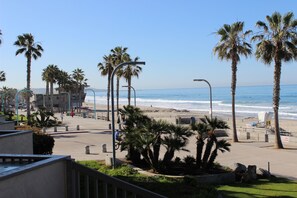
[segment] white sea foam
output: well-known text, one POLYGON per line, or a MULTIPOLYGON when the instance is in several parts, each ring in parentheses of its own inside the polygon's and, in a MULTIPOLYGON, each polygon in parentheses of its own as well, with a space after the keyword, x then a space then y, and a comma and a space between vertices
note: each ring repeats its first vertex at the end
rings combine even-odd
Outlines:
MULTIPOLYGON (((192 110, 193 111, 210 111, 208 91, 200 92, 198 96, 192 93, 197 93, 197 90, 189 89, 174 89, 172 90, 143 90, 138 92, 137 105, 142 106, 150 106, 163 108, 192 110)), ((271 98, 271 87, 261 86, 259 87, 246 87, 242 88, 243 94, 238 93, 236 103, 236 114, 246 116, 257 116, 258 112, 265 111, 273 111, 271 98), (247 90, 249 94, 247 95, 247 90)), ((219 88, 216 95, 215 88, 213 96, 214 96, 212 104, 214 113, 231 115, 231 110, 232 106, 230 99, 229 88, 219 88)), ((279 114, 281 118, 297 119, 297 102, 288 96, 296 96, 295 92, 290 91, 290 88, 295 90, 295 87, 288 87, 288 91, 286 93, 287 98, 282 98, 279 109, 279 114)), ((96 96, 96 103, 105 105, 107 99, 103 92, 98 92, 96 96)), ((122 106, 127 104, 126 92, 121 92, 119 101, 122 106)), ((86 96, 86 101, 92 103, 94 100, 93 96, 90 94, 86 96)), ((133 103, 134 99, 132 93, 131 102, 133 103)))

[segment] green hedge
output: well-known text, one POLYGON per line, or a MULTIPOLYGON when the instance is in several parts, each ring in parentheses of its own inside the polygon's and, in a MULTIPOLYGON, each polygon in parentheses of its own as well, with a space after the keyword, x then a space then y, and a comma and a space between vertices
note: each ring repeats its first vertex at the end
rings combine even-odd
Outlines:
POLYGON ((54 138, 46 134, 40 133, 33 133, 33 153, 36 154, 52 154, 53 146, 54 148, 54 142, 55 142, 54 138))

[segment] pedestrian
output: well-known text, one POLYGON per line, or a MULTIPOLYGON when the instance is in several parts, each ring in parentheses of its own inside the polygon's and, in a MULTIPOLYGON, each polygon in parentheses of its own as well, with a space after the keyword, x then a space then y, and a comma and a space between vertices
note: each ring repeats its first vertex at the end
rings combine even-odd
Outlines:
POLYGON ((71 114, 70 114, 73 119, 74 113, 73 109, 72 108, 71 114))
POLYGON ((115 132, 115 140, 120 141, 121 141, 120 132, 121 131, 117 130, 115 132))
POLYGON ((61 116, 61 120, 63 123, 64 112, 61 112, 60 118, 61 116))

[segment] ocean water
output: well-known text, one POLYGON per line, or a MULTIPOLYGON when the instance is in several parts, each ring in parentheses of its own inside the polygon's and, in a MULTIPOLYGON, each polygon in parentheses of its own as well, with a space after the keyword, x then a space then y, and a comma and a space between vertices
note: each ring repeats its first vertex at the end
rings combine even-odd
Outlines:
MULTIPOLYGON (((209 87, 203 88, 195 88, 173 89, 162 89, 140 90, 136 90, 137 99, 136 100, 138 106, 149 106, 166 108, 183 109, 195 111, 204 111, 208 112, 210 108, 209 99, 209 87)), ((264 111, 273 112, 272 105, 273 86, 271 84, 266 86, 247 86, 237 87, 236 94, 236 114, 242 116, 257 116, 258 112, 264 111)), ((297 85, 281 85, 281 95, 279 113, 280 118, 289 119, 297 119, 297 85)), ((212 87, 213 113, 214 115, 218 114, 231 115, 231 87, 212 87)), ((106 91, 96 92, 96 103, 101 104, 106 104, 106 91)), ((127 104, 127 90, 120 90, 120 104, 127 104)), ((86 101, 92 103, 94 99, 93 94, 87 91, 86 101)), ((131 90, 131 104, 134 104, 134 99, 133 90, 131 90)))

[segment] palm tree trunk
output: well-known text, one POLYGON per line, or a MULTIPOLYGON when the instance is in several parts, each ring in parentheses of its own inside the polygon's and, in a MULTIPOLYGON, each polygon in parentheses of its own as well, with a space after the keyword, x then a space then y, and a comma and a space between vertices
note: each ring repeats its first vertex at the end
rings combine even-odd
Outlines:
POLYGON ((210 156, 209 160, 207 164, 207 167, 208 169, 212 167, 216 158, 218 154, 217 155, 218 151, 217 153, 218 149, 216 147, 212 152, 210 156))
MULTIPOLYGON (((120 79, 121 78, 117 77, 117 86, 116 84, 117 88, 116 87, 117 91, 117 115, 119 115, 119 85, 120 81, 119 83, 120 79)), ((113 112, 112 111, 112 113, 113 113, 113 112)))
MULTIPOLYGON (((30 53, 27 57, 27 90, 30 90, 30 85, 31 77, 30 73, 31 75, 31 55, 30 53)), ((30 93, 27 92, 26 102, 27 104, 27 114, 28 124, 31 124, 30 113, 30 93)))
POLYGON ((60 96, 61 90, 61 84, 58 84, 58 93, 60 96))
POLYGON ((48 104, 49 90, 49 83, 50 82, 46 81, 46 92, 45 103, 45 107, 47 111, 48 109, 48 104))
POLYGON ((278 58, 275 58, 275 64, 274 77, 274 81, 273 100, 273 105, 274 115, 275 133, 275 148, 281 149, 284 148, 281 140, 279 128, 279 120, 278 115, 280 96, 280 85, 281 67, 281 61, 278 60, 278 58))
POLYGON ((204 143, 202 137, 198 139, 197 138, 196 147, 196 165, 199 169, 201 167, 202 161, 201 156, 202 158, 202 154, 204 143))
POLYGON ((233 133, 233 142, 238 142, 237 131, 236 127, 236 123, 235 106, 235 100, 236 84, 237 78, 236 74, 237 70, 237 62, 235 58, 235 56, 232 61, 232 78, 231 87, 232 103, 232 117, 233 133))
POLYGON ((159 135, 158 138, 156 142, 153 146, 153 156, 154 156, 152 160, 152 162, 154 165, 155 166, 158 164, 160 152, 161 144, 161 138, 159 135))
POLYGON ((53 114, 53 83, 51 80, 50 85, 50 96, 51 94, 50 99, 50 109, 53 114))
POLYGON ((78 104, 79 108, 79 112, 81 115, 81 102, 82 104, 81 100, 81 96, 82 98, 81 94, 82 90, 82 86, 83 85, 79 84, 79 106, 78 104))
POLYGON ((128 104, 130 107, 131 103, 131 77, 129 77, 128 80, 128 104))
POLYGON ((203 168, 206 168, 207 166, 207 164, 209 157, 210 156, 214 141, 213 141, 211 137, 209 137, 207 141, 206 146, 204 153, 202 162, 203 168))

